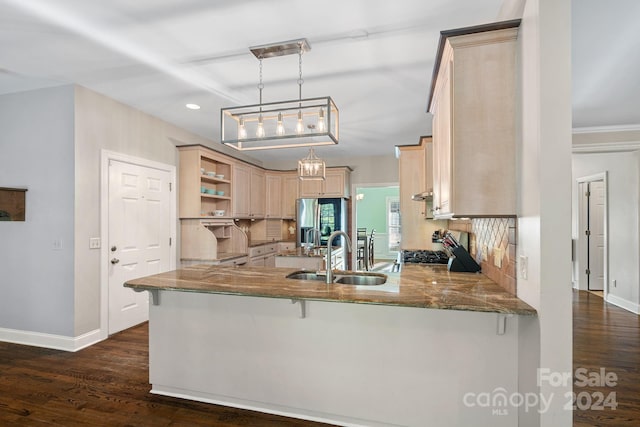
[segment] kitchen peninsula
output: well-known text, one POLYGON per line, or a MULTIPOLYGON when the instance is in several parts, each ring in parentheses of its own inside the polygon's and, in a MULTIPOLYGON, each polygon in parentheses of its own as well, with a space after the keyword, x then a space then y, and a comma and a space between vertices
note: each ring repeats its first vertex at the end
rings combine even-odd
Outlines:
POLYGON ((150 382, 154 393, 344 425, 388 426, 393 425, 512 425, 518 420, 516 411, 500 417, 493 416, 489 407, 469 406, 464 394, 487 392, 500 388, 512 393, 518 392, 518 327, 535 321, 535 310, 481 274, 448 272, 444 266, 406 266, 398 273, 388 273, 387 283, 377 286, 329 285, 316 280, 294 280, 285 277, 297 270, 288 268, 196 266, 129 281, 124 285, 138 291, 150 291, 153 297, 149 321, 150 382))

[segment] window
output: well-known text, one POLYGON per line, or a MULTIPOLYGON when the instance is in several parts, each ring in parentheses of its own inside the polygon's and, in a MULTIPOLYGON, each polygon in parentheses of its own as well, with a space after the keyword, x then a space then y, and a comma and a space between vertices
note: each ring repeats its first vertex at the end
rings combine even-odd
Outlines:
POLYGON ((400 215, 399 198, 395 197, 387 197, 386 203, 387 205, 387 219, 388 241, 388 252, 398 251, 400 248, 401 232, 400 215))

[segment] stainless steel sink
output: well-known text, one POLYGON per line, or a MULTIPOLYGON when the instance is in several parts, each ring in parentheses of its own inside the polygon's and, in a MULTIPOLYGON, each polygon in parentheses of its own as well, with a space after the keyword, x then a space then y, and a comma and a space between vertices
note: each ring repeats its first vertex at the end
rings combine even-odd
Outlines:
POLYGON ((371 286, 380 285, 385 283, 387 278, 385 275, 371 274, 373 275, 344 275, 338 276, 334 283, 366 286, 371 286))
POLYGON ((289 279, 304 280, 314 280, 323 281, 326 279, 326 275, 316 274, 318 273, 312 272, 299 271, 290 274, 285 277, 289 279))
MULTIPOLYGON (((387 276, 383 274, 375 273, 360 274, 356 273, 345 274, 345 272, 337 272, 335 276, 333 283, 339 284, 363 286, 372 286, 384 284, 387 280, 387 276)), ((326 275, 315 272, 303 271, 297 271, 285 276, 289 279, 302 280, 309 280, 326 281, 326 275)))

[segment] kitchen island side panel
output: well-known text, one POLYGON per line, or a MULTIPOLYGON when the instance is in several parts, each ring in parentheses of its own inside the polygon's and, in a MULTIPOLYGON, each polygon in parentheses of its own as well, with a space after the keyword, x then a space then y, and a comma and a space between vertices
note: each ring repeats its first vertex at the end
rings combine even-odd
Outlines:
POLYGON ((306 318, 300 318, 300 303, 292 304, 292 300, 187 292, 160 291, 160 304, 150 306, 150 378, 153 393, 168 395, 343 425, 463 426, 474 425, 517 426, 517 408, 501 408, 501 413, 478 403, 478 396, 502 389, 507 395, 518 392, 517 316, 508 317, 505 335, 497 335, 498 314, 316 301, 306 301, 306 318))

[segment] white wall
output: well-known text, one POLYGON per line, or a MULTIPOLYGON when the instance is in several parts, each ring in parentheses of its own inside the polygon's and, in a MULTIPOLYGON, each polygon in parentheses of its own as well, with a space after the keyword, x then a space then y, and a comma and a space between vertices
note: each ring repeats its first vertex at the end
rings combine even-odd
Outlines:
POLYGON ((76 214, 75 231, 76 252, 75 257, 75 320, 74 337, 100 328, 100 266, 100 250, 89 250, 89 237, 100 237, 100 202, 107 196, 100 193, 101 150, 105 149, 110 151, 171 165, 177 165, 179 159, 175 145, 201 144, 246 160, 253 160, 243 154, 201 137, 102 95, 80 86, 76 86, 75 93, 75 145, 76 197, 75 210, 76 214))
MULTIPOLYGON (((518 296, 538 310, 538 324, 523 324, 520 328, 520 359, 521 391, 526 392, 536 386, 536 367, 546 368, 553 372, 572 373, 571 217, 571 27, 570 0, 526 0, 520 32, 521 105, 519 113, 520 129, 518 156, 518 217, 517 256, 525 256, 528 260, 528 277, 518 276, 518 296), (539 341, 539 353, 536 345, 539 341)), ((537 425, 555 427, 572 426, 572 413, 563 408, 567 400, 562 397, 572 389, 570 383, 555 388, 544 382, 537 391, 546 397, 554 396, 550 410, 539 415, 521 413, 520 425, 537 425)))
MULTIPOLYGON (((639 266, 640 252, 638 237, 640 232, 638 223, 640 212, 638 203, 640 191, 639 180, 640 151, 630 152, 580 154, 573 154, 573 205, 574 219, 577 219, 577 211, 578 190, 576 179, 607 171, 608 186, 609 266, 609 292, 613 298, 615 303, 626 303, 625 307, 638 307, 639 302, 640 274, 639 266), (612 286, 612 280, 616 280, 617 287, 612 286), (616 298, 623 300, 616 302, 616 298)), ((573 237, 577 239, 579 231, 574 220, 573 237)))
POLYGON ((58 87, 0 96, 0 186, 26 187, 26 222, 0 222, 0 329, 23 330, 41 333, 69 336, 73 335, 74 243, 74 143, 73 86, 58 87), (62 250, 53 250, 53 240, 62 241, 62 250))
POLYGON ((101 194, 100 184, 101 168, 101 150, 104 149, 171 165, 177 165, 177 156, 175 145, 168 139, 164 122, 82 87, 76 87, 75 92, 76 107, 75 112, 76 119, 75 162, 76 213, 75 232, 76 251, 75 258, 75 320, 74 335, 77 336, 100 328, 100 292, 101 288, 100 259, 101 251, 89 249, 89 237, 100 237, 101 233, 100 212, 101 202, 106 195, 101 194))
MULTIPOLYGON (((398 172, 398 161, 395 157, 395 153, 391 152, 386 156, 370 156, 354 157, 332 158, 325 158, 326 166, 348 166, 352 168, 351 179, 351 184, 361 184, 394 183, 398 182, 399 177, 398 172)), ((291 161, 281 161, 265 163, 264 167, 277 170, 293 170, 297 168, 297 162, 291 161)))

